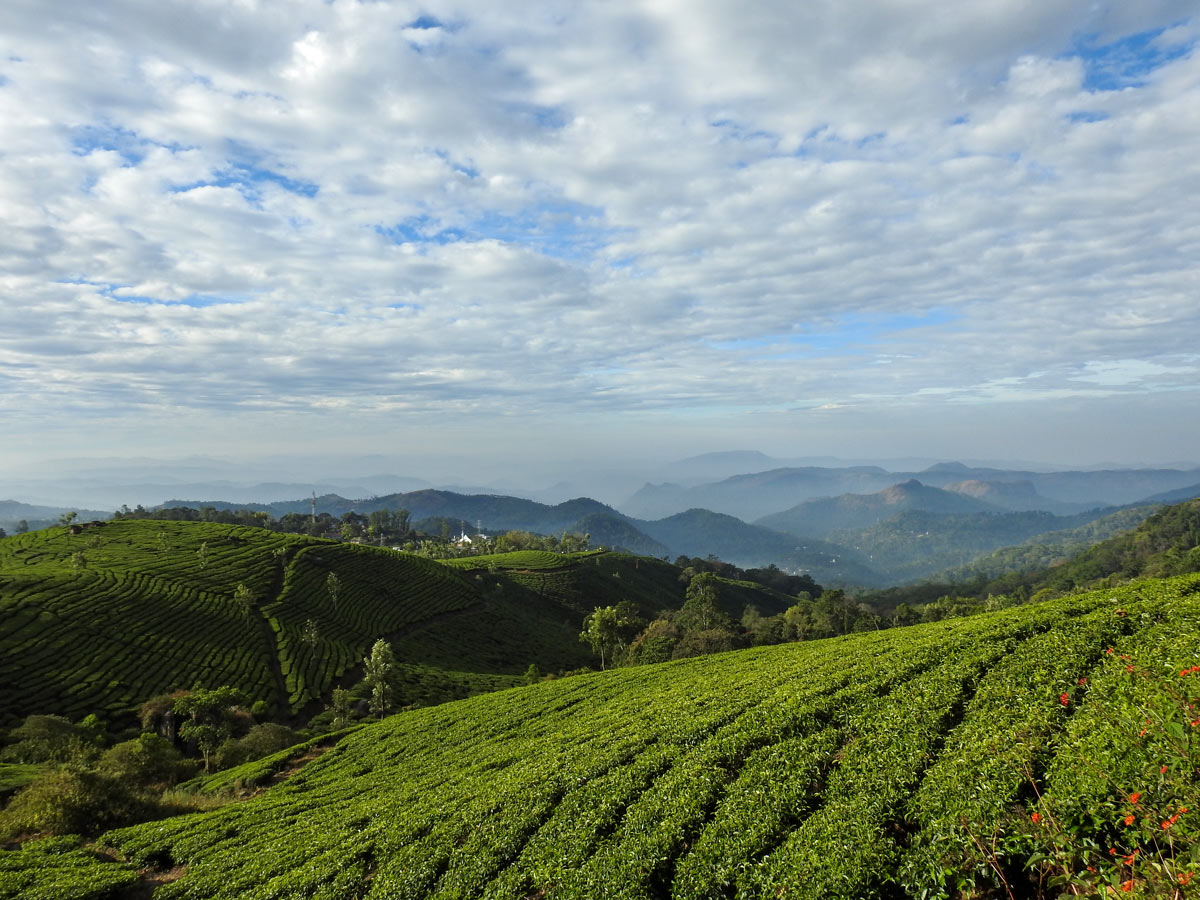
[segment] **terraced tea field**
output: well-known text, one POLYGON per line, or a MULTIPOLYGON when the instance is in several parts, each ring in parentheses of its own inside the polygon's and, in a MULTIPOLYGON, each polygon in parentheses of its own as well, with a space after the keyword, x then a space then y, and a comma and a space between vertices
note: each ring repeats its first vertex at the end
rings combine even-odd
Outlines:
MULTIPOLYGON (((62 849, 58 898, 74 900, 104 896, 88 885, 118 883, 139 865, 181 876, 155 890, 157 900, 475 898, 744 898, 1051 897, 1065 891, 1180 898, 1196 872, 1200 798, 1200 577, 1187 577, 1077 596, 970 618, 801 644, 754 649, 538 684, 402 714, 352 733, 289 780, 253 800, 205 813, 109 832, 99 843, 124 861, 81 863, 78 850, 62 849)), ((54 867, 36 845, 0 856, 0 897, 13 897, 33 866, 54 867)))
POLYGON ((31 713, 55 712, 76 719, 93 711, 107 718, 126 717, 148 697, 201 682, 208 686, 233 685, 280 711, 294 710, 326 692, 334 680, 359 663, 375 638, 481 602, 477 589, 453 570, 413 556, 252 528, 201 523, 122 520, 71 529, 59 527, 0 540, 0 715, 7 726, 31 713))

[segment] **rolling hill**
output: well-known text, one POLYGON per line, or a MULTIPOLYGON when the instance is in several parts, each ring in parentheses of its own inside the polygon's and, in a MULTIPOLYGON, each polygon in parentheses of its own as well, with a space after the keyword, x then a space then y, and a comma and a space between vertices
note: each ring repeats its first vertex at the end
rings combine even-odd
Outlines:
MULTIPOLYGON (((234 686, 272 709, 278 718, 296 717, 322 702, 332 688, 357 679, 361 662, 375 639, 386 636, 397 651, 402 704, 436 702, 516 684, 531 663, 548 672, 591 666, 595 660, 578 638, 583 618, 597 606, 630 601, 646 619, 683 603, 686 586, 677 567, 659 560, 609 553, 574 555, 515 553, 442 562, 388 550, 239 526, 139 519, 123 519, 48 529, 0 540, 0 726, 10 726, 30 713, 56 713, 77 719, 89 713, 126 722, 149 697, 196 684, 234 686)), ((719 599, 734 618, 750 603, 772 616, 795 601, 759 585, 723 582, 719 599)))
MULTIPOLYGON (((638 520, 590 499, 580 498, 552 506, 525 499, 495 495, 471 495, 445 491, 428 490, 353 501, 338 497, 317 497, 317 511, 339 515, 352 509, 360 513, 400 507, 409 510, 415 520, 445 519, 478 524, 491 533, 517 529, 552 535, 565 531, 590 535, 593 546, 615 547, 642 555, 665 557, 716 555, 739 566, 750 567, 772 564, 803 571, 825 585, 882 584, 887 579, 872 570, 858 554, 844 547, 809 539, 803 540, 726 515, 695 508, 657 521, 638 520)), ((310 509, 303 500, 283 504, 243 505, 211 501, 171 501, 164 506, 183 505, 195 508, 259 509, 278 515, 310 509)))
POLYGON ((96 852, 60 838, 0 851, 0 898, 69 900, 153 895, 161 900, 459 898, 590 900, 597 898, 797 898, 861 900, 957 896, 1045 897, 1121 885, 1140 896, 1172 897, 1195 876, 1200 799, 1196 727, 1189 703, 1200 703, 1200 576, 1085 594, 964 619, 574 677, 404 713, 352 733, 287 779, 254 799, 205 812, 117 830, 100 836, 96 852))
POLYGON ((329 689, 334 680, 358 665, 371 641, 434 617, 482 604, 480 592, 459 574, 430 560, 259 529, 215 524, 120 520, 33 532, 0 540, 0 605, 5 623, 0 651, 0 704, 7 722, 33 712, 55 712, 75 717, 91 712, 126 717, 149 696, 201 683, 233 685, 282 714, 294 712, 329 689), (337 578, 337 590, 329 589, 331 575, 337 578))

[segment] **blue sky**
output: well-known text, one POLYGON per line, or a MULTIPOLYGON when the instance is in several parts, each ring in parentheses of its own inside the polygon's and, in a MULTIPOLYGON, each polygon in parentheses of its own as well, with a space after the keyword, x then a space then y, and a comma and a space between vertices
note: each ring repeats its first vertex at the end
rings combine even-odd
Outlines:
POLYGON ((816 0, 803 4, 704 2, 405 3, 112 0, 101 5, 11 0, 0 13, 0 459, 12 466, 58 454, 262 456, 295 449, 334 454, 349 445, 423 454, 590 461, 637 456, 668 458, 736 447, 783 455, 1014 457, 1075 464, 1196 459, 1200 404, 1200 59, 1194 2, 1026 4, 816 0))

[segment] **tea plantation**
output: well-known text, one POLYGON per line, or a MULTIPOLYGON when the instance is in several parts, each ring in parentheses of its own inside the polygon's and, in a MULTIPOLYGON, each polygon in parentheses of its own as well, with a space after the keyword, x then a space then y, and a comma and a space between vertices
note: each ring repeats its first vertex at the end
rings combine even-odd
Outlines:
POLYGON ((372 641, 443 614, 468 609, 483 602, 477 588, 457 572, 432 561, 405 554, 246 527, 190 522, 162 522, 130 519, 68 528, 58 527, 0 540, 0 725, 12 725, 30 713, 56 713, 76 719, 93 712, 107 718, 129 717, 139 704, 155 694, 200 684, 234 686, 283 715, 326 693, 335 680, 360 663, 372 641))
MULTIPOLYGON (((233 686, 267 705, 276 717, 308 717, 335 685, 352 682, 373 641, 385 635, 396 649, 402 704, 438 702, 519 684, 531 662, 545 671, 572 670, 594 663, 591 651, 577 640, 584 617, 596 606, 631 601, 646 617, 684 602, 680 569, 662 561, 612 553, 559 554, 537 550, 442 561, 382 549, 248 527, 208 523, 122 519, 49 529, 0 539, 0 727, 11 727, 30 714, 54 713, 77 720, 93 712, 107 721, 130 722, 139 705, 152 696, 200 684, 233 686)), ((795 601, 759 585, 725 582, 721 600, 735 617, 751 602, 770 615, 795 601)))
POLYGON ((1142 583, 973 617, 814 642, 760 648, 547 682, 405 713, 351 733, 293 777, 254 799, 205 812, 109 832, 92 849, 65 842, 34 842, 0 855, 0 896, 73 900, 133 896, 139 879, 158 900, 478 898, 803 898, 1187 896, 1200 861, 1200 576, 1142 583))

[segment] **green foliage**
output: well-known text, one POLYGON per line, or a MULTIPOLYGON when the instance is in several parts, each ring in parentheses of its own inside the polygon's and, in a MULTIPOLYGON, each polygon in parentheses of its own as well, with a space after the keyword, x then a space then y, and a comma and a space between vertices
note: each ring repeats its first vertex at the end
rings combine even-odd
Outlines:
POLYGON ((0 640, 0 717, 8 721, 32 713, 53 712, 73 718, 93 711, 130 725, 137 705, 153 695, 188 686, 202 673, 206 680, 230 683, 260 698, 272 694, 271 663, 275 650, 258 630, 249 628, 232 597, 239 582, 259 596, 270 595, 278 564, 271 551, 298 539, 257 530, 204 524, 125 520, 82 526, 80 535, 57 529, 20 535, 0 543, 0 613, 6 622, 0 640), (99 534, 104 538, 102 547, 88 550, 88 568, 74 573, 64 560, 99 534), (208 545, 209 563, 202 569, 196 553, 201 544, 208 545), (165 550, 159 545, 160 532, 169 539, 165 550))
POLYGON ((197 763, 184 757, 172 743, 155 734, 142 734, 135 739, 117 744, 105 751, 98 760, 97 767, 100 772, 125 783, 162 788, 167 788, 195 774, 197 763))
POLYGON ((21 763, 58 763, 81 760, 95 756, 99 751, 99 738, 96 728, 72 723, 64 717, 56 715, 35 715, 27 716, 22 724, 10 732, 9 739, 12 743, 4 749, 2 756, 5 761, 21 763))
POLYGON ((174 701, 173 713, 186 719, 179 729, 179 736, 196 747, 203 756, 205 771, 209 771, 216 751, 231 735, 234 725, 236 711, 248 702, 243 692, 228 686, 210 690, 198 686, 174 701))
POLYGON ((685 595, 685 601, 675 619, 677 625, 685 632, 716 629, 730 631, 733 624, 721 608, 718 602, 719 581, 711 572, 694 575, 690 580, 685 595))
POLYGON ((1072 894, 1102 896, 1114 891, 1141 897, 1187 897, 1200 882, 1200 656, 1196 653, 1195 636, 1200 630, 1200 619, 1193 607, 1173 610, 1160 625, 1115 642, 1087 686, 1089 699, 1059 739, 1059 753, 1048 772, 1039 799, 1028 811, 1022 850, 1033 850, 1029 859, 1049 884, 1072 894))
POLYGON ((370 710, 373 715, 381 717, 387 714, 392 704, 393 689, 390 682, 395 664, 395 660, 390 645, 382 639, 378 639, 373 645, 370 654, 364 662, 364 681, 370 692, 370 710))
POLYGON ((278 723, 267 722, 254 725, 245 736, 238 738, 227 738, 218 749, 216 759, 218 768, 226 769, 269 756, 291 747, 300 742, 300 736, 292 729, 278 723))
POLYGON ((28 842, 13 850, 0 850, 0 900, 108 900, 138 881, 139 876, 130 866, 104 858, 92 850, 83 848, 79 839, 73 838, 51 838, 28 842))
POLYGON ((70 767, 46 770, 16 794, 0 815, 0 840, 11 839, 23 834, 61 835, 74 834, 93 835, 113 827, 143 820, 154 815, 154 806, 141 797, 124 781, 101 772, 70 767))
MULTIPOLYGON (((480 598, 474 586, 457 573, 435 563, 388 551, 236 526, 194 521, 153 521, 129 518, 103 523, 17 535, 0 542, 0 612, 6 624, 0 636, 0 724, 12 727, 28 714, 52 712, 73 718, 94 711, 123 725, 133 724, 135 710, 149 698, 187 687, 201 677, 208 684, 228 684, 280 711, 295 709, 328 692, 335 680, 358 664, 378 634, 393 633, 444 612, 472 607, 480 598), (75 571, 68 560, 100 535, 103 546, 87 550, 87 568, 75 571), (340 587, 336 613, 329 602, 328 580, 335 573, 340 587)), ((513 664, 528 664, 527 652, 514 656, 513 664)))

